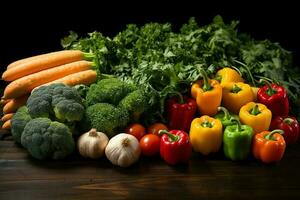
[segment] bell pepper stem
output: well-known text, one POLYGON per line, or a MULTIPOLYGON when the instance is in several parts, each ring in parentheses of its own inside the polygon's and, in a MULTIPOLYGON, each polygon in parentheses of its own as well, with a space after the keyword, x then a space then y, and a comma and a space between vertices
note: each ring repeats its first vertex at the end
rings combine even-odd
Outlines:
POLYGON ((259 115, 257 114, 261 113, 257 104, 256 103, 255 107, 254 107, 250 110, 250 114, 253 115, 259 115))
POLYGON ((291 125, 292 122, 294 122, 294 119, 290 118, 285 118, 283 121, 283 123, 285 123, 289 125, 291 125))
POLYGON ((268 90, 267 88, 266 93, 270 96, 274 95, 274 93, 275 95, 277 91, 273 89, 271 84, 267 79, 262 77, 259 81, 260 83, 264 83, 268 86, 268 90))
POLYGON ((256 86, 254 78, 250 70, 247 65, 235 59, 233 61, 239 64, 246 69, 247 72, 251 80, 253 86, 256 86))
POLYGON ((180 139, 179 136, 175 135, 171 133, 166 130, 161 130, 159 131, 159 135, 161 135, 166 134, 171 142, 174 142, 179 140, 180 139))
POLYGON ((234 84, 233 88, 231 90, 232 93, 237 93, 242 90, 240 87, 235 84, 234 84))
POLYGON ((179 103, 180 104, 184 104, 185 102, 183 96, 180 92, 175 91, 171 93, 174 94, 178 96, 179 98, 178 104, 179 103))
POLYGON ((203 68, 199 68, 199 71, 203 78, 203 89, 204 91, 208 91, 212 89, 211 85, 209 84, 209 80, 207 75, 204 69, 203 68))
POLYGON ((228 120, 231 118, 231 117, 228 110, 224 107, 218 107, 218 111, 222 111, 224 114, 224 118, 228 120))
POLYGON ((233 66, 230 67, 232 68, 238 72, 241 77, 242 77, 242 73, 241 72, 237 67, 233 66))
POLYGON ((237 132, 241 132, 242 130, 241 124, 239 120, 234 118, 232 118, 231 121, 235 123, 237 126, 237 132))
POLYGON ((218 75, 213 78, 219 82, 221 82, 222 78, 222 76, 218 75))
POLYGON ((273 136, 275 133, 284 134, 284 131, 280 129, 276 129, 272 131, 266 135, 265 134, 265 139, 270 140, 275 140, 275 138, 273 136))
POLYGON ((201 123, 201 126, 204 127, 212 128, 213 127, 212 123, 207 120, 206 118, 205 121, 201 123))

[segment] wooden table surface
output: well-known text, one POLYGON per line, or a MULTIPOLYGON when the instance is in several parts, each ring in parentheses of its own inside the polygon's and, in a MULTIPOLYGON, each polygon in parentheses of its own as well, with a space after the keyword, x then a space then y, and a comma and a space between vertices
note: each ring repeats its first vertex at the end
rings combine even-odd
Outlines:
POLYGON ((166 165, 159 157, 151 158, 141 158, 138 163, 129 168, 122 168, 114 166, 105 158, 98 160, 88 160, 81 158, 76 153, 67 159, 60 161, 38 161, 29 156, 26 150, 15 144, 9 137, 0 142, 0 200, 29 199, 109 199, 223 199, 300 199, 300 144, 288 147, 282 161, 276 164, 266 165, 252 159, 242 162, 234 162, 226 160, 221 153, 213 156, 205 157, 198 154, 193 155, 188 165, 173 167, 166 165))

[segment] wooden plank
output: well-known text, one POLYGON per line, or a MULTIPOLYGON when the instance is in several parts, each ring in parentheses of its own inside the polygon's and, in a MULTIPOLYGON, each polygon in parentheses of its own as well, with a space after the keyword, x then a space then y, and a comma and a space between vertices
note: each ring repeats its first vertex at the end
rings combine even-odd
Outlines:
POLYGON ((190 199, 211 198, 222 199, 226 198, 241 199, 288 198, 299 198, 300 178, 298 171, 300 167, 299 144, 288 148, 285 156, 281 162, 271 165, 265 165, 253 159, 242 162, 233 162, 227 160, 220 154, 214 156, 204 157, 194 153, 188 165, 173 167, 166 165, 158 156, 154 158, 141 158, 139 162, 130 168, 122 168, 114 166, 105 158, 97 160, 90 160, 79 157, 76 153, 65 160, 59 161, 41 161, 31 158, 25 150, 11 141, 0 141, 0 199, 82 199, 86 198, 109 199, 153 199, 170 198, 190 199))

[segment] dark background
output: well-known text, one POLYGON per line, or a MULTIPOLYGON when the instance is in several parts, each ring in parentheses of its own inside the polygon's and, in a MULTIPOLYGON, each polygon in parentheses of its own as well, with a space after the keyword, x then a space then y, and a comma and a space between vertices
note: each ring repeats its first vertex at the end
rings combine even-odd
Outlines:
POLYGON ((229 1, 225 2, 213 1, 190 1, 186 0, 181 2, 163 1, 158 2, 152 1, 129 2, 129 1, 121 3, 117 1, 62 1, 58 3, 52 1, 46 2, 34 2, 30 3, 10 2, 0 6, 0 22, 1 26, 0 37, 0 59, 1 73, 9 63, 21 58, 57 50, 61 49, 60 43, 60 39, 68 34, 69 30, 73 30, 82 35, 95 30, 102 32, 104 35, 113 36, 125 28, 125 25, 129 23, 136 23, 140 25, 151 21, 172 23, 175 31, 179 29, 182 24, 187 22, 191 16, 195 16, 200 25, 204 25, 211 22, 212 18, 218 14, 222 15, 227 23, 233 20, 239 20, 240 24, 238 27, 241 32, 246 32, 258 39, 269 39, 280 43, 284 48, 293 52, 296 65, 299 65, 299 56, 300 48, 299 35, 299 21, 300 17, 298 7, 294 1, 282 1, 280 4, 272 1, 267 2, 261 1, 243 1, 237 2, 229 1))

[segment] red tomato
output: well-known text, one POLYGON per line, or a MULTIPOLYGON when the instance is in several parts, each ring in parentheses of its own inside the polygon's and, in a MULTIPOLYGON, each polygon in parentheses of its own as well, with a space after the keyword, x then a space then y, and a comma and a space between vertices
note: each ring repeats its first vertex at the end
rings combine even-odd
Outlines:
POLYGON ((130 125, 125 129, 125 132, 128 134, 130 134, 134 136, 139 140, 145 135, 146 131, 144 127, 140 124, 136 123, 134 123, 130 125))
POLYGON ((160 136, 159 133, 160 130, 168 130, 167 126, 162 123, 155 123, 153 124, 148 127, 148 129, 147 133, 152 134, 154 134, 160 136))
POLYGON ((153 156, 159 153, 160 149, 160 137, 156 135, 152 134, 148 134, 144 136, 143 136, 141 140, 140 139, 140 144, 141 150, 143 155, 148 156, 153 156))

